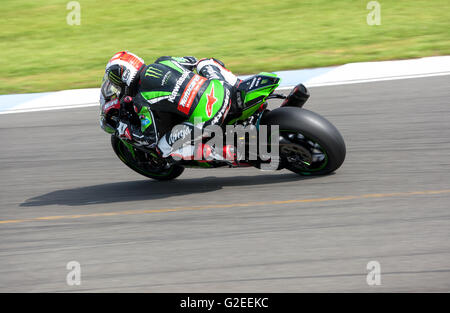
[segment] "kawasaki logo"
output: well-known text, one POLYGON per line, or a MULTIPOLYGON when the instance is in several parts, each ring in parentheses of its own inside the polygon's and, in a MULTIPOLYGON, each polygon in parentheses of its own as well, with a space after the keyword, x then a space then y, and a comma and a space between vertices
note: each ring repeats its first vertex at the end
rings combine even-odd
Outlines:
POLYGON ((168 99, 168 101, 172 102, 173 103, 183 83, 189 75, 190 72, 186 71, 182 74, 182 75, 177 81, 174 89, 168 99))

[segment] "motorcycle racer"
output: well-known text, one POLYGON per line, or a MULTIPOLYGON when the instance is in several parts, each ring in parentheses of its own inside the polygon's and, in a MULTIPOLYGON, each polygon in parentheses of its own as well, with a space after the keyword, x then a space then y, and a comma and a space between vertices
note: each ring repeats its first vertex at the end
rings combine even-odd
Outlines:
MULTIPOLYGON (((101 90, 100 101, 102 105, 116 104, 120 102, 120 121, 116 130, 118 137, 122 139, 132 141, 136 144, 155 148, 164 158, 176 156, 188 160, 199 155, 211 154, 210 147, 200 145, 196 147, 192 144, 185 145, 181 148, 174 150, 174 142, 191 137, 195 127, 204 128, 210 125, 221 125, 231 108, 238 110, 240 101, 236 101, 236 88, 241 82, 236 76, 229 71, 221 61, 213 58, 202 59, 198 61, 195 57, 176 57, 164 56, 159 58, 152 64, 146 65, 143 59, 128 51, 122 51, 115 54, 107 64, 101 90), (174 125, 182 125, 177 131, 171 131, 174 125)), ((224 155, 231 153, 232 147, 224 146, 224 155)))

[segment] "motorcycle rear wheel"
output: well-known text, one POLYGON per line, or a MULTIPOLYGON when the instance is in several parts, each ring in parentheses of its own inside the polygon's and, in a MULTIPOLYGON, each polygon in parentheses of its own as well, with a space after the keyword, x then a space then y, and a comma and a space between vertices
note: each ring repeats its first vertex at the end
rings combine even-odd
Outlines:
POLYGON ((344 161, 346 153, 346 149, 344 141, 336 127, 323 117, 316 113, 302 108, 294 107, 281 107, 267 113, 260 124, 273 125, 279 125, 280 137, 279 153, 282 167, 299 174, 307 176, 328 174, 338 169, 344 161))

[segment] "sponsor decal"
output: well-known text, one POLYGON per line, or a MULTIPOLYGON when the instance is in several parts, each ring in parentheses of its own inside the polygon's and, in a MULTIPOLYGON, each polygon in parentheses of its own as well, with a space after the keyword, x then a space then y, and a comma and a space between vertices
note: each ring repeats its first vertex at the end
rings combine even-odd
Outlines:
POLYGON ((105 114, 108 113, 110 109, 115 108, 113 109, 118 109, 120 108, 120 104, 118 99, 114 99, 114 100, 108 102, 104 104, 103 109, 103 111, 105 114))
POLYGON ((130 79, 130 74, 131 74, 129 69, 126 69, 123 74, 122 77, 122 81, 128 81, 129 77, 130 79))
POLYGON ((185 125, 179 125, 175 127, 174 128, 171 133, 168 142, 168 144, 172 146, 178 140, 186 138, 191 133, 192 129, 189 127, 185 125))
POLYGON ((118 85, 119 85, 123 82, 122 81, 121 77, 118 76, 113 72, 109 70, 108 69, 108 74, 109 80, 118 85))
POLYGON ((162 74, 162 71, 156 68, 150 66, 146 71, 145 76, 146 77, 148 76, 156 78, 160 78, 162 74))
POLYGON ((217 98, 214 95, 214 84, 212 84, 212 88, 210 94, 207 95, 206 113, 208 117, 211 117, 213 109, 214 104, 217 102, 217 98))
POLYGON ((182 73, 182 75, 177 81, 175 85, 175 87, 168 99, 168 101, 173 103, 181 87, 181 86, 189 75, 190 72, 186 71, 182 73))
POLYGON ((195 74, 189 82, 184 90, 182 95, 178 104, 178 110, 186 114, 189 114, 189 111, 201 86, 202 86, 207 79, 196 74, 195 74))
POLYGON ((167 82, 170 76, 171 76, 171 72, 167 72, 163 78, 161 84, 161 86, 164 86, 167 82))
POLYGON ((225 113, 229 107, 229 103, 230 91, 227 89, 225 89, 225 98, 222 107, 218 113, 215 116, 211 123, 213 125, 217 124, 221 118, 225 116, 225 113))
POLYGON ((141 117, 141 125, 144 126, 145 126, 150 124, 150 120, 149 119, 145 117, 141 117))

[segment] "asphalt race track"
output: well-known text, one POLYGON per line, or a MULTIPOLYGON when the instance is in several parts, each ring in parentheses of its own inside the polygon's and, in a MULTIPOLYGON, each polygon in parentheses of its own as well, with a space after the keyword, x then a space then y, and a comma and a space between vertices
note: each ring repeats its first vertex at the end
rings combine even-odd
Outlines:
POLYGON ((311 89, 311 98, 305 107, 325 116, 340 130, 347 144, 347 157, 343 166, 334 174, 325 177, 303 178, 287 171, 265 172, 254 169, 187 170, 178 180, 164 183, 152 181, 129 170, 112 152, 108 135, 99 128, 97 107, 4 115, 0 116, 0 271, 0 292, 94 291, 191 292, 290 292, 319 291, 366 292, 387 291, 420 292, 450 292, 450 76, 442 76, 315 88, 311 89), (81 264, 81 286, 70 286, 66 283, 67 265, 72 260, 81 264), (369 286, 366 281, 369 261, 378 261, 381 266, 381 286, 369 286))

